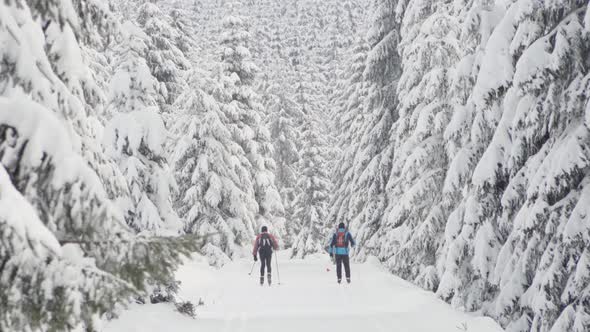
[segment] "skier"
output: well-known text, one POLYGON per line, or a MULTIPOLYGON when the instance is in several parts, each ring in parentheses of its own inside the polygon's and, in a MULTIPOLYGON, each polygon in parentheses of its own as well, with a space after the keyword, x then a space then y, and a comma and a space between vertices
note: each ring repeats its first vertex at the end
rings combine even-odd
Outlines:
POLYGON ((335 255, 335 257, 337 268, 337 279, 338 283, 341 283, 342 277, 342 265, 344 265, 347 283, 351 282, 350 268, 349 255, 349 246, 354 247, 356 244, 351 234, 347 230, 344 223, 340 223, 336 232, 333 234, 330 246, 330 255, 333 260, 335 255))
POLYGON ((278 250, 278 243, 276 239, 272 234, 268 233, 268 230, 266 226, 262 226, 261 232, 256 238, 253 250, 254 261, 256 262, 258 259, 258 252, 260 255, 261 264, 260 273, 260 284, 263 285, 264 283, 264 273, 266 268, 267 272, 267 276, 268 284, 271 285, 271 261, 273 250, 278 250))

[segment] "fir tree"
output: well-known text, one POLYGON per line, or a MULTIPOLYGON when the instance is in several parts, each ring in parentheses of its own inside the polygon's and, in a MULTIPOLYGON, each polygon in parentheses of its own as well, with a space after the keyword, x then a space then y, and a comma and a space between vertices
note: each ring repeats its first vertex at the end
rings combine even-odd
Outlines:
POLYGON ((147 50, 145 57, 153 75, 159 82, 165 85, 165 89, 160 90, 166 105, 162 105, 164 111, 169 112, 169 105, 173 104, 176 99, 186 88, 186 83, 184 79, 184 72, 190 68, 190 63, 183 52, 177 47, 176 42, 182 37, 177 30, 172 27, 164 18, 165 17, 160 8, 155 4, 147 2, 140 7, 137 19, 138 24, 151 39, 150 47, 147 50))
POLYGON ((275 184, 274 174, 275 164, 272 158, 272 145, 270 141, 270 133, 263 122, 265 111, 253 87, 257 68, 250 58, 249 46, 251 36, 245 28, 243 18, 231 16, 224 21, 224 30, 222 40, 222 71, 224 86, 224 92, 221 98, 222 106, 230 121, 230 128, 233 138, 242 148, 247 156, 251 171, 251 177, 254 184, 256 200, 259 207, 257 216, 258 224, 269 223, 273 224, 276 228, 275 232, 281 234, 284 226, 282 201, 275 184))
POLYGON ((293 245, 292 257, 302 258, 307 255, 323 251, 327 236, 327 231, 330 227, 326 225, 327 219, 327 207, 330 196, 330 183, 326 166, 327 142, 321 135, 317 124, 313 123, 311 116, 307 116, 303 128, 303 137, 304 147, 301 152, 301 175, 297 183, 298 195, 295 200, 296 209, 293 217, 301 229, 293 245))
POLYGON ((160 96, 157 92, 158 82, 151 74, 148 66, 142 55, 146 53, 148 37, 138 28, 128 21, 124 26, 124 37, 115 50, 113 65, 115 72, 112 78, 108 110, 112 117, 106 127, 103 142, 108 155, 116 160, 127 181, 130 193, 129 201, 121 202, 127 214, 126 218, 130 226, 138 232, 147 231, 154 234, 174 234, 182 228, 179 220, 171 205, 171 191, 175 189, 176 184, 170 173, 166 159, 164 147, 168 132, 160 115, 160 111, 157 101, 160 96))
POLYGON ((394 109, 397 102, 395 90, 401 71, 401 63, 397 48, 399 37, 399 23, 394 12, 396 1, 376 2, 373 15, 375 20, 369 36, 370 50, 367 57, 364 79, 367 83, 367 95, 361 109, 363 119, 358 146, 349 165, 352 178, 335 190, 349 193, 340 204, 334 205, 330 218, 333 224, 343 222, 357 232, 357 241, 364 244, 360 253, 361 257, 368 253, 377 252, 381 244, 370 239, 377 231, 387 203, 385 188, 389 177, 393 155, 393 145, 389 136, 397 116, 394 109))
MULTIPOLYGON (((202 73, 194 72, 193 79, 189 82, 192 88, 184 92, 179 98, 176 105, 181 110, 184 121, 180 121, 177 132, 182 133, 174 153, 176 178, 179 184, 179 198, 176 205, 180 214, 186 222, 185 228, 187 232, 205 235, 213 232, 210 244, 218 248, 227 256, 231 257, 240 252, 240 246, 249 243, 254 233, 253 227, 258 207, 255 198, 254 189, 249 170, 249 162, 243 149, 233 138, 229 120, 214 97, 201 89, 206 88, 211 93, 219 89, 214 83, 201 79, 202 73)), ((215 256, 217 251, 209 246, 205 251, 215 256)), ((224 262, 223 258, 215 257, 218 263, 224 262)))
POLYGON ((366 114, 354 116, 362 123, 361 140, 353 139, 357 126, 346 127, 344 149, 352 151, 339 171, 345 178, 337 189, 344 197, 336 200, 331 215, 337 221, 355 220, 366 252, 377 253, 397 273, 431 290, 455 306, 483 312, 496 318, 509 331, 582 331, 588 328, 586 278, 579 277, 587 272, 586 228, 580 218, 586 200, 587 128, 587 72, 581 64, 587 51, 587 3, 576 1, 561 2, 559 11, 551 4, 517 1, 504 5, 491 2, 467 2, 453 3, 424 1, 410 2, 378 4, 372 51, 368 55, 365 77, 369 84, 364 102, 366 114), (357 166, 358 160, 378 168, 389 157, 391 161, 386 200, 378 200, 381 191, 367 189, 380 178, 357 166), (384 105, 395 105, 389 125, 382 127, 375 124, 384 105), (368 190, 380 204, 367 207, 357 193, 368 190), (362 154, 368 137, 372 147, 370 155, 362 154), (365 229, 377 235, 368 241, 364 239, 365 229), (389 132, 388 142, 374 134, 389 132), (402 70, 399 82, 393 75, 398 69, 402 70), (370 210, 376 221, 365 218, 370 210), (361 205, 362 209, 346 208, 361 205), (395 86, 397 94, 389 93, 395 86))
MULTIPOLYGON (((274 149, 274 159, 276 163, 276 179, 277 187, 281 195, 283 204, 285 209, 285 217, 287 221, 285 227, 288 235, 298 234, 297 223, 294 219, 294 210, 296 207, 295 198, 298 191, 297 186, 297 182, 300 172, 299 168, 300 152, 299 142, 301 138, 300 129, 300 122, 303 117, 296 103, 288 98, 283 92, 277 92, 277 95, 271 95, 274 99, 267 103, 269 111, 269 126, 274 149)), ((291 237, 285 239, 287 245, 291 245, 291 237)))
POLYGON ((0 122, 1 204, 17 204, 23 209, 21 222, 31 230, 24 233, 13 215, 2 213, 0 220, 2 274, 0 298, 4 304, 0 310, 0 330, 46 330, 65 331, 81 328, 95 330, 95 322, 102 314, 112 312, 118 303, 125 303, 133 296, 143 294, 149 282, 162 282, 171 277, 183 254, 195 246, 194 241, 182 242, 167 238, 151 239, 135 236, 126 226, 119 210, 111 204, 110 198, 126 195, 126 187, 116 166, 97 147, 96 134, 102 127, 86 115, 87 106, 99 102, 92 73, 87 65, 76 36, 81 40, 90 40, 91 29, 81 29, 70 1, 26 3, 18 0, 0 3, 0 39, 5 46, 0 51, 3 62, 0 78, 0 122))
POLYGON ((434 2, 425 3, 419 1, 408 4, 401 32, 402 41, 398 47, 402 60, 403 72, 398 83, 397 94, 401 97, 396 112, 399 116, 395 129, 392 133, 395 144, 395 155, 387 188, 390 204, 386 210, 381 228, 377 236, 395 238, 392 244, 381 246, 382 257, 387 257, 391 269, 401 276, 414 281, 420 272, 428 274, 420 276, 421 286, 432 289, 437 284, 430 279, 430 272, 435 269, 436 257, 444 230, 444 222, 448 215, 448 206, 444 206, 441 194, 448 162, 444 144, 444 131, 450 119, 454 105, 451 98, 449 83, 454 72, 450 70, 459 59, 456 36, 458 29, 452 8, 444 3, 434 2))

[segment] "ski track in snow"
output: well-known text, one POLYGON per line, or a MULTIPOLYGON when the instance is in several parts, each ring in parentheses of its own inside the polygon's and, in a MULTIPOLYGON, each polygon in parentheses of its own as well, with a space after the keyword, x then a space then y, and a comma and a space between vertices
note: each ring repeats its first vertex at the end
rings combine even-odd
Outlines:
POLYGON ((282 285, 278 285, 275 262, 273 258, 273 283, 271 287, 258 285, 258 262, 252 276, 248 276, 252 261, 242 260, 230 263, 220 270, 211 269, 201 257, 186 263, 177 274, 182 283, 181 298, 197 303, 201 297, 206 305, 198 307, 196 320, 176 312, 171 304, 143 305, 133 305, 117 319, 104 324, 102 332, 180 332, 189 331, 212 332, 279 332, 341 331, 384 332, 460 332, 462 324, 467 324, 468 332, 497 332, 504 331, 490 318, 473 316, 453 309, 434 295, 388 273, 374 260, 361 264, 352 264, 352 284, 337 285, 334 267, 326 257, 312 257, 305 260, 288 260, 286 252, 281 252, 278 258, 282 285))

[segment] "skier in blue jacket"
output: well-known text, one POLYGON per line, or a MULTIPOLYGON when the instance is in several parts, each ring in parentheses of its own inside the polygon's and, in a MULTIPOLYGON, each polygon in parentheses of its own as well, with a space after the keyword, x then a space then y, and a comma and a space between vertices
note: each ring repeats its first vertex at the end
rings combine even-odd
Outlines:
POLYGON ((340 223, 336 232, 333 234, 330 246, 330 255, 333 259, 335 255, 335 257, 337 268, 337 279, 338 283, 341 283, 342 277, 342 265, 344 265, 347 283, 351 282, 350 266, 349 255, 349 246, 354 247, 356 244, 351 234, 347 230, 344 223, 340 223))

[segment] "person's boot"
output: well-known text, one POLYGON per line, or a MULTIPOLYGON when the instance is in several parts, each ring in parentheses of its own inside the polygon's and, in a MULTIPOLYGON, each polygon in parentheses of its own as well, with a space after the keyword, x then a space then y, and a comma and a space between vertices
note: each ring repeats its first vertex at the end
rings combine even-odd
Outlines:
POLYGON ((350 284, 351 282, 351 278, 347 278, 347 283, 350 284))
POLYGON ((260 278, 260 285, 262 286, 264 283, 264 275, 261 275, 260 278))
POLYGON ((341 284, 341 279, 339 279, 337 280, 338 284, 341 284))
POLYGON ((268 283, 269 287, 271 284, 271 276, 270 272, 267 276, 268 283))

